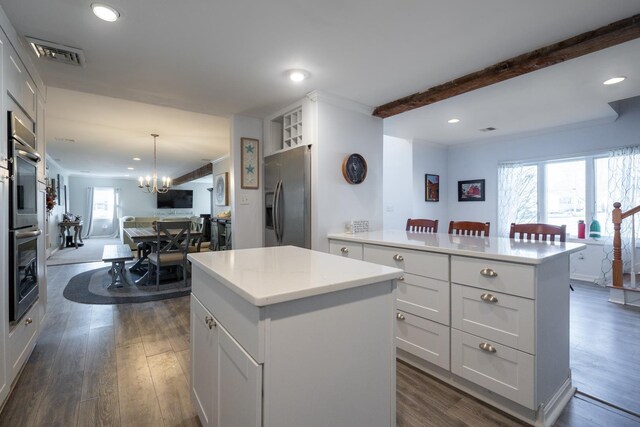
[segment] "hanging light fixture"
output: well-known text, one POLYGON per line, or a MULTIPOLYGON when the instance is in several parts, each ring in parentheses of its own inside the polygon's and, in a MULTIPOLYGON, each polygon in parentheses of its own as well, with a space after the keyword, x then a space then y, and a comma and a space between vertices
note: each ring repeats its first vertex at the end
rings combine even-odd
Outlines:
POLYGON ((157 157, 156 138, 160 135, 156 134, 150 134, 154 139, 153 167, 152 176, 147 176, 144 179, 141 175, 139 178, 139 183, 138 187, 144 191, 151 193, 166 193, 170 189, 171 181, 170 177, 162 177, 162 182, 161 187, 158 187, 157 170, 157 157))

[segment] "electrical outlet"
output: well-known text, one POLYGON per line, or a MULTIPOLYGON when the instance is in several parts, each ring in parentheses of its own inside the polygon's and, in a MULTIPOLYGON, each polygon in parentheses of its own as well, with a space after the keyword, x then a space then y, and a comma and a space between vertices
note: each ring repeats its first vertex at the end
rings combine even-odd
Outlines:
POLYGON ((394 210, 394 206, 392 205, 387 205, 385 210, 387 211, 385 212, 393 212, 394 210))
POLYGON ((240 199, 239 201, 240 205, 248 205, 250 204, 248 196, 244 194, 240 194, 240 199))

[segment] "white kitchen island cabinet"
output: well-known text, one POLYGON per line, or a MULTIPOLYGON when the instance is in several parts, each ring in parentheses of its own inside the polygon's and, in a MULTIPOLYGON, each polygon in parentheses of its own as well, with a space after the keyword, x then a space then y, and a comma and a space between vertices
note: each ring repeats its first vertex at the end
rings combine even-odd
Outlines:
POLYGON ((397 283, 396 342, 399 358, 531 424, 547 426, 552 425, 574 392, 571 382, 569 362, 569 254, 584 249, 585 245, 572 243, 522 242, 506 238, 417 233, 395 230, 351 234, 329 235, 330 252, 343 257, 352 257, 403 269, 405 273, 397 283))
POLYGON ((192 266, 191 341, 191 395, 203 426, 229 427, 346 426, 395 426, 395 347, 394 343, 395 281, 403 272, 398 269, 289 246, 189 254, 192 266))

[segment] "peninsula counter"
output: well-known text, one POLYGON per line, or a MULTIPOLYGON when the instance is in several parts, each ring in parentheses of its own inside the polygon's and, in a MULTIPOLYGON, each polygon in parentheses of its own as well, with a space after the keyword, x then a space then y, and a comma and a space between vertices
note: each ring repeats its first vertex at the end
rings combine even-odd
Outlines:
POLYGON ((396 280, 402 273, 400 269, 333 256, 329 254, 288 246, 189 254, 192 266, 191 339, 191 397, 203 426, 233 427, 238 426, 274 427, 285 426, 395 426, 395 320, 396 280))
POLYGON ((398 282, 396 321, 396 341, 398 358, 531 424, 549 426, 553 424, 576 389, 571 384, 569 360, 569 254, 586 248, 584 244, 569 243, 525 242, 499 237, 479 237, 408 232, 397 230, 329 235, 330 253, 399 268, 406 272, 398 282))

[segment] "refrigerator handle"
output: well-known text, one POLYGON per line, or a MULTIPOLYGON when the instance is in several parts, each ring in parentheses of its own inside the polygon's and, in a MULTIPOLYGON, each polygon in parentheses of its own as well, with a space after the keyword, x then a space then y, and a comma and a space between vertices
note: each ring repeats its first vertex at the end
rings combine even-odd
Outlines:
POLYGON ((280 229, 279 218, 279 203, 281 191, 282 181, 278 180, 275 190, 273 206, 273 219, 274 229, 277 241, 279 246, 281 243, 280 229))

